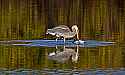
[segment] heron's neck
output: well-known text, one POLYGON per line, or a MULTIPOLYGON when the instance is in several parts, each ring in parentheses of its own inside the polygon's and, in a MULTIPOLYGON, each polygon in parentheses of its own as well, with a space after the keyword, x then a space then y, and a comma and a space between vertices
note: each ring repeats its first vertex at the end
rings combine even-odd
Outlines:
POLYGON ((77 30, 72 30, 72 32, 75 36, 77 34, 77 30))
POLYGON ((73 31, 74 32, 71 32, 68 34, 72 37, 76 35, 77 33, 73 31))
POLYGON ((79 35, 78 37, 79 30, 75 30, 77 29, 73 30, 72 29, 72 34, 73 36, 77 35, 77 39, 79 40, 79 35))

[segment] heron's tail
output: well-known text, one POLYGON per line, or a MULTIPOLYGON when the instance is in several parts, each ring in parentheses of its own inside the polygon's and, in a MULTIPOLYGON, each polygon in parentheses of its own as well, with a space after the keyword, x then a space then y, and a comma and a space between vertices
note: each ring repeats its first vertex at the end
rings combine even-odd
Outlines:
POLYGON ((48 29, 46 33, 47 34, 55 35, 55 34, 52 29, 48 29))
POLYGON ((46 33, 46 34, 50 34, 52 32, 51 29, 48 29, 46 33))

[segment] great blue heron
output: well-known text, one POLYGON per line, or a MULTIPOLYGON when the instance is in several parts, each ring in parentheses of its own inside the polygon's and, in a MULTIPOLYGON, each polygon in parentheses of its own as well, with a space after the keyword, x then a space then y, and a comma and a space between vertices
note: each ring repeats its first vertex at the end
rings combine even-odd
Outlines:
POLYGON ((58 38, 63 37, 64 39, 64 43, 66 38, 71 38, 75 36, 76 34, 77 36, 78 41, 79 40, 79 36, 78 35, 79 31, 77 25, 73 25, 71 29, 73 30, 71 31, 68 26, 62 25, 55 27, 51 29, 48 29, 46 33, 47 34, 55 35, 57 37, 56 40, 56 42, 58 38))

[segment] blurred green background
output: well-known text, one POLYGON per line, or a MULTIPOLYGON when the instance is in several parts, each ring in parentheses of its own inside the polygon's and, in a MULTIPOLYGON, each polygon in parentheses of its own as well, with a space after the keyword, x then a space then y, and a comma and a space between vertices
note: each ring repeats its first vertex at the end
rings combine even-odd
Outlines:
POLYGON ((70 27, 74 24, 77 24, 79 28, 80 32, 80 34, 79 34, 81 39, 90 39, 105 40, 109 40, 113 39, 113 40, 118 42, 120 41, 124 41, 125 23, 125 1, 123 0, 1 0, 0 9, 0 40, 20 39, 34 39, 47 38, 44 36, 47 29, 50 28, 60 25, 64 24, 70 27), (111 36, 115 36, 114 38, 111 36))

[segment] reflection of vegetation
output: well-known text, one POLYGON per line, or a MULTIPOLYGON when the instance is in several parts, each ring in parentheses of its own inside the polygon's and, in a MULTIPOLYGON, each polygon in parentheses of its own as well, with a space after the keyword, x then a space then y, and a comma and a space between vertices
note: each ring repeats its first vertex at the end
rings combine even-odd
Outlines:
MULTIPOLYGON (((45 38, 44 34, 47 28, 53 26, 49 26, 47 25, 56 24, 54 25, 65 24, 69 26, 69 27, 73 25, 73 24, 77 24, 80 30, 80 33, 81 39, 91 39, 104 40, 111 41, 111 40, 119 42, 123 42, 125 37, 125 11, 124 13, 125 5, 125 1, 123 0, 71 0, 61 0, 63 2, 60 2, 60 0, 54 0, 51 3, 47 2, 52 0, 2 0, 0 4, 0 34, 0 40, 21 39, 36 39, 45 38), (52 5, 47 5, 50 4, 52 5)), ((31 68, 35 66, 38 66, 39 68, 48 66, 53 67, 53 62, 48 61, 46 56, 40 54, 38 53, 47 54, 47 50, 39 50, 39 48, 35 48, 15 47, 0 47, 0 66, 3 67, 7 67, 11 68, 16 67, 22 67, 31 68)), ((120 64, 121 58, 121 49, 119 48, 115 48, 111 49, 111 47, 106 47, 108 48, 101 48, 97 49, 97 54, 93 55, 91 54, 95 54, 89 49, 81 50, 80 55, 84 55, 79 59, 84 59, 78 62, 81 64, 74 64, 76 65, 83 68, 84 67, 89 67, 95 64, 102 67, 119 66, 121 66, 121 62, 120 64)), ((73 66, 71 65, 73 64, 69 65, 66 64, 61 67, 66 67, 73 66)), ((58 64, 56 64, 56 66, 61 66, 58 64)))
POLYGON ((68 61, 64 64, 59 63, 55 61, 48 60, 48 53, 55 51, 55 48, 46 48, 40 47, 42 48, 34 47, 14 47, 10 46, 12 47, 7 46, 9 47, 0 46, 1 50, 0 48, 0 67, 3 68, 26 68, 39 69, 47 67, 50 68, 62 68, 64 69, 73 67, 86 68, 118 68, 124 66, 122 62, 122 60, 121 49, 119 48, 115 48, 110 46, 108 47, 91 48, 85 48, 79 49, 79 59, 78 63, 72 63, 72 61, 70 60, 66 60, 68 61))

